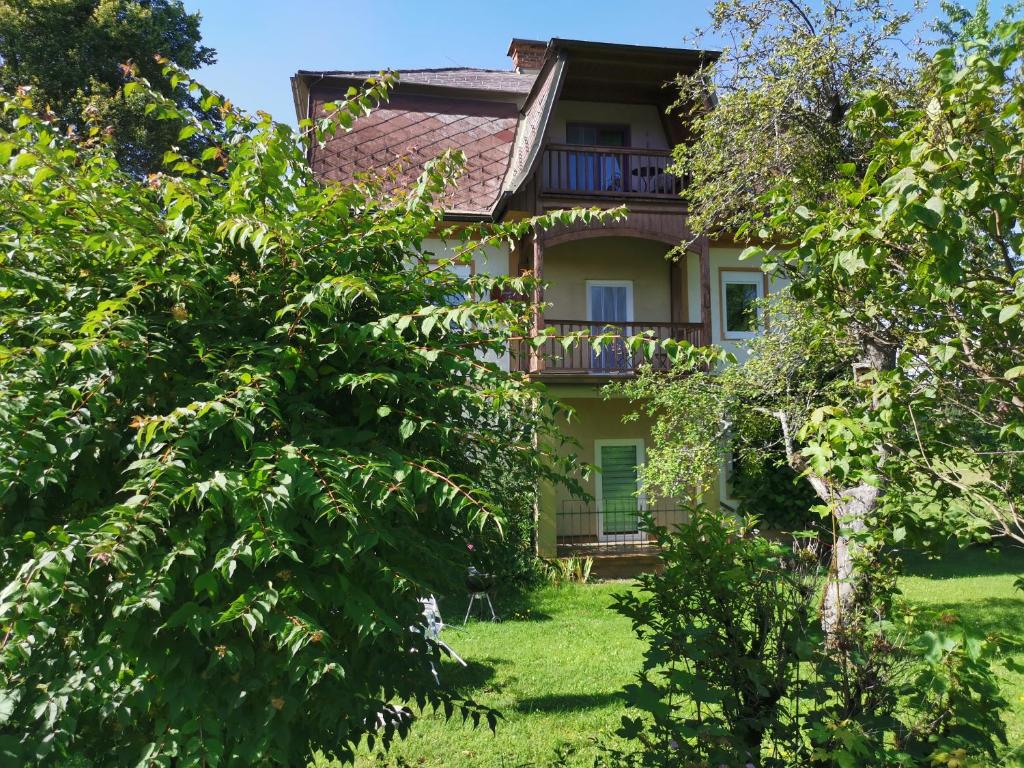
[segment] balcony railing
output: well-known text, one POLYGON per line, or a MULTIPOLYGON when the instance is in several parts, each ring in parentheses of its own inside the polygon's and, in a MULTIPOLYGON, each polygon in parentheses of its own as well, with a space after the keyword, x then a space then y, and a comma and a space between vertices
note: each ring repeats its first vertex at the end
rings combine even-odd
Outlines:
POLYGON ((512 349, 512 362, 515 370, 547 374, 587 374, 617 376, 633 374, 641 366, 648 363, 656 370, 667 371, 671 364, 667 354, 659 343, 650 355, 649 344, 641 343, 634 349, 628 342, 629 338, 645 334, 650 341, 661 342, 667 340, 686 341, 696 346, 706 346, 703 325, 695 323, 650 322, 609 323, 590 321, 545 319, 545 326, 553 330, 538 350, 528 343, 520 343, 512 349), (592 344, 588 338, 573 339, 567 347, 562 340, 582 332, 590 337, 607 336, 603 344, 592 344))
POLYGON ((552 144, 544 149, 542 172, 542 188, 544 192, 612 197, 647 197, 674 198, 679 196, 682 186, 680 179, 667 171, 672 159, 668 151, 645 149, 552 144))
POLYGON ((671 530, 688 521, 688 514, 676 506, 648 506, 635 498, 597 502, 570 500, 564 502, 556 517, 556 543, 558 556, 593 556, 650 553, 656 552, 657 543, 646 529, 642 514, 650 514, 656 524, 671 530), (641 505, 646 512, 638 511, 641 505))

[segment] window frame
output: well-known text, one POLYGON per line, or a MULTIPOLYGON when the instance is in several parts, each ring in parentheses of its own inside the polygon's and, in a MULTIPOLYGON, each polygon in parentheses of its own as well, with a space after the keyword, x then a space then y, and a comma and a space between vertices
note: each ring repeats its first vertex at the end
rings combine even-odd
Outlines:
MULTIPOLYGON (((753 338, 760 332, 759 327, 751 331, 729 331, 727 325, 727 297, 726 286, 731 284, 754 285, 757 291, 756 302, 764 299, 768 294, 768 283, 767 276, 760 268, 738 267, 719 267, 718 273, 719 291, 719 337, 725 341, 735 341, 753 338)), ((756 311, 755 325, 759 326, 762 319, 762 311, 759 307, 756 311)))
POLYGON ((617 322, 628 323, 634 323, 634 280, 594 279, 586 279, 585 283, 586 297, 586 323, 591 324, 598 322, 613 322, 615 321, 595 320, 592 315, 593 309, 591 288, 595 286, 626 287, 626 303, 627 317, 617 322))
MULTIPOLYGON (((460 276, 456 269, 468 268, 469 272, 469 279, 477 275, 476 265, 475 257, 468 262, 457 262, 450 257, 440 257, 432 256, 426 260, 432 271, 444 268, 457 277, 460 276), (451 262, 446 264, 442 266, 442 262, 451 262)), ((461 301, 454 303, 448 303, 449 307, 458 307, 470 297, 463 295, 461 301)))

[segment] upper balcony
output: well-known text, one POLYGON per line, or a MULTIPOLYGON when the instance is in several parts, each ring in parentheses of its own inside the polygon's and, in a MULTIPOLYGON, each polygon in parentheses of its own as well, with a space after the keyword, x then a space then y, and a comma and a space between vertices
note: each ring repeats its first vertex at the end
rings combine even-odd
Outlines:
POLYGON ((683 181, 669 172, 671 153, 666 150, 569 144, 548 144, 543 151, 541 171, 541 192, 548 194, 613 199, 633 199, 650 198, 668 200, 679 200, 683 181))

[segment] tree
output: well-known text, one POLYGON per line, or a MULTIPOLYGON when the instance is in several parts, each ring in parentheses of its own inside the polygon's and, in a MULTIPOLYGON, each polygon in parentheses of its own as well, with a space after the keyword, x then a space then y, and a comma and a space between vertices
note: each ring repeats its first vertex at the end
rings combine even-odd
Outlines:
MULTIPOLYGON (((252 119, 169 69, 171 88, 189 92, 203 108, 224 110, 223 128, 134 83, 125 90, 154 104, 153 115, 187 123, 181 137, 199 136, 208 146, 199 157, 173 152, 167 171, 143 181, 122 168, 98 135, 78 138, 36 111, 29 95, 5 101, 0 148, 0 572, 0 750, 8 763, 49 763, 66 754, 104 755, 104 765, 302 765, 315 748, 346 759, 360 738, 387 740, 408 730, 412 705, 494 721, 495 715, 436 686, 440 649, 415 628, 423 623, 417 598, 445 588, 468 562, 464 541, 482 528, 500 526, 503 510, 471 467, 496 455, 551 481, 572 464, 549 466, 534 446, 554 424, 539 390, 490 360, 526 322, 527 306, 478 298, 532 287, 524 278, 456 277, 451 260, 433 261, 423 241, 437 233, 455 240, 434 203, 460 169, 457 156, 442 156, 408 189, 390 193, 371 180, 353 186, 319 185, 305 159, 305 143, 289 128, 261 115, 252 119)), ((456 261, 470 260, 478 247, 528 235, 532 227, 591 218, 584 212, 464 230, 456 261)), ((374 107, 388 93, 385 79, 333 106, 331 115, 301 129, 312 140, 374 107)))
POLYGON ((676 173, 689 180, 685 193, 691 207, 691 231, 705 234, 734 233, 760 204, 758 199, 781 179, 799 177, 808 183, 790 191, 805 202, 827 194, 840 164, 860 157, 861 148, 845 126, 846 113, 856 94, 867 88, 896 96, 908 93, 912 77, 900 39, 912 17, 911 12, 898 10, 890 0, 826 0, 822 4, 794 0, 716 0, 710 12, 711 24, 697 34, 702 40, 709 37, 726 41, 720 59, 677 81, 681 93, 676 107, 687 122, 691 139, 675 148, 676 173))
POLYGON ((130 68, 154 83, 166 96, 173 96, 184 110, 198 114, 199 105, 190 94, 168 88, 160 76, 162 65, 153 58, 158 54, 187 71, 215 62, 215 50, 201 44, 199 13, 188 13, 180 0, 0 0, 0 87, 10 91, 19 86, 31 86, 38 109, 50 109, 65 126, 74 126, 84 134, 86 124, 110 129, 122 168, 138 173, 161 170, 163 153, 179 142, 178 133, 184 123, 151 118, 144 113, 147 101, 142 94, 124 93, 123 86, 131 77, 130 68))
MULTIPOLYGON (((801 229, 793 220, 775 216, 750 226, 764 205, 763 196, 783 183, 795 210, 836 196, 842 169, 861 162, 866 147, 860 135, 848 130, 846 116, 858 93, 868 88, 897 100, 914 100, 912 73, 903 63, 898 38, 912 17, 886 0, 827 0, 820 6, 795 0, 721 0, 713 7, 710 31, 731 41, 720 60, 689 77, 680 78, 680 108, 690 121, 692 140, 676 148, 676 170, 691 180, 686 193, 693 210, 691 229, 704 234, 725 233, 769 243, 790 242, 801 229)), ((868 530, 883 491, 884 477, 876 471, 887 450, 883 443, 873 443, 873 455, 860 474, 822 476, 813 465, 805 474, 818 496, 834 510, 833 574, 822 609, 822 621, 832 642, 856 613, 858 538, 868 530)), ((860 350, 855 366, 858 379, 891 366, 895 352, 855 325, 846 328, 860 350)), ((792 425, 782 425, 791 466, 803 472, 803 461, 792 425)))
POLYGON ((792 449, 794 437, 819 409, 841 404, 848 395, 848 373, 858 351, 852 339, 838 326, 814 316, 785 290, 762 302, 758 309, 762 331, 748 342, 742 363, 718 350, 688 365, 678 365, 666 373, 643 368, 635 379, 614 387, 653 420, 652 439, 643 469, 644 486, 653 497, 686 499, 689 506, 697 506, 717 480, 723 463, 731 458, 737 468, 748 467, 742 512, 756 515, 768 528, 795 531, 811 526, 818 516, 809 510, 820 500, 798 476, 808 474, 809 467, 804 457, 792 449), (771 496, 772 487, 784 486, 777 497, 771 496))
MULTIPOLYGON (((880 345, 897 351, 892 369, 878 372, 866 383, 860 403, 838 416, 849 428, 885 435, 888 457, 884 471, 893 487, 891 503, 898 525, 936 526, 968 538, 987 533, 1024 541, 1021 497, 1024 490, 1024 369, 1020 357, 1024 333, 1024 269, 1020 215, 1024 189, 1024 139, 1021 56, 1024 51, 1024 22, 1004 19, 978 38, 964 37, 939 51, 920 77, 921 106, 903 103, 879 92, 866 94, 850 111, 849 128, 868 147, 865 168, 849 166, 835 196, 811 206, 793 207, 785 185, 769 200, 769 230, 778 222, 802 230, 797 245, 762 252, 770 266, 794 277, 794 289, 824 315, 857 328, 880 345)), ((863 457, 866 445, 854 446, 824 419, 807 449, 822 457, 822 468, 835 475, 836 457, 863 457)))
POLYGON ((661 569, 641 576, 635 591, 615 596, 614 609, 628 618, 646 646, 642 668, 623 693, 630 708, 618 733, 628 740, 626 749, 612 750, 608 764, 622 768, 692 765, 803 768, 807 766, 973 766, 1013 764, 1015 751, 1009 753, 1001 712, 1007 708, 992 661, 998 646, 951 622, 950 614, 934 615, 897 608, 846 637, 845 655, 838 655, 824 648, 813 605, 821 591, 822 570, 816 543, 790 544, 759 535, 757 518, 722 515, 717 509, 697 507, 688 523, 668 531, 648 518, 646 526, 659 542, 661 569), (856 660, 858 672, 852 675, 846 658, 856 660))

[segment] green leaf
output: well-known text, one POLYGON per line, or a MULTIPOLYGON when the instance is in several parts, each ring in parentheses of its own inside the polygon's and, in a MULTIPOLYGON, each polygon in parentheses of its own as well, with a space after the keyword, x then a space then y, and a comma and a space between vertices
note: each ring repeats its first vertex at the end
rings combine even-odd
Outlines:
POLYGON ((1000 311, 998 317, 998 322, 1002 325, 1014 317, 1021 311, 1021 304, 1010 304, 1003 307, 1000 311))
POLYGON ((56 171, 49 167, 42 166, 34 174, 32 180, 32 185, 37 186, 56 175, 56 171))
POLYGON ((399 429, 399 433, 402 440, 407 440, 416 432, 416 426, 415 422, 409 419, 402 419, 399 429))
POLYGON ((12 171, 17 172, 29 167, 34 166, 37 162, 37 157, 32 152, 22 151, 15 156, 11 162, 11 167, 12 171))

